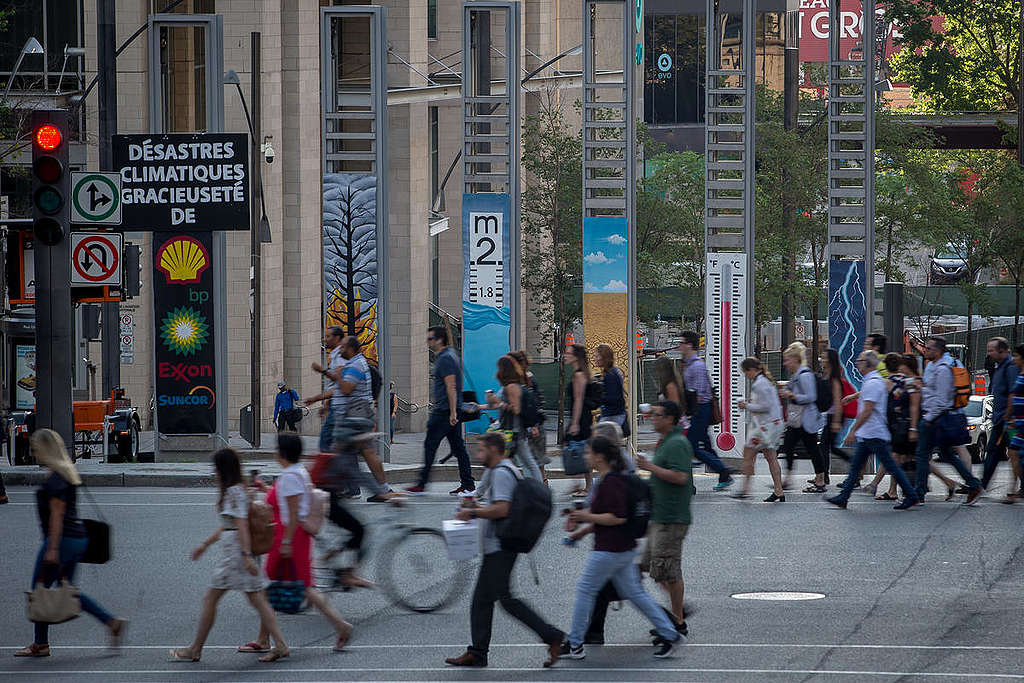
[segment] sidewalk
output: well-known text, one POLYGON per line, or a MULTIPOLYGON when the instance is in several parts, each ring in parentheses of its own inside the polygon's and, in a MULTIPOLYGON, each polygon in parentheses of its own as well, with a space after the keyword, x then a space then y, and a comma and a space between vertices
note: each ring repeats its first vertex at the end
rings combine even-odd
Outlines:
MULTIPOLYGON (((95 457, 90 459, 82 458, 77 461, 77 467, 86 486, 139 487, 211 487, 217 485, 210 461, 138 463, 105 463, 95 457)), ((415 483, 423 462, 423 443, 426 433, 396 433, 389 460, 384 466, 388 482, 393 485, 415 483)), ((242 456, 243 473, 256 468, 262 476, 269 480, 276 476, 281 470, 273 454, 277 433, 263 433, 260 448, 254 448, 235 433, 231 433, 228 444, 242 456)), ((10 466, 5 459, 0 464, 0 471, 7 486, 38 485, 47 476, 38 466, 10 466)), ((431 476, 433 482, 458 482, 458 468, 453 458, 439 464, 450 452, 446 441, 439 447, 431 476)), ((564 479, 555 431, 548 430, 548 454, 553 462, 545 469, 550 479, 564 479)), ((655 444, 654 433, 646 425, 639 433, 640 450, 651 450, 655 444)), ((153 453, 154 432, 142 432, 140 436, 140 453, 153 453)), ((306 454, 314 454, 317 449, 317 436, 303 436, 306 454)), ((475 463, 472 471, 476 480, 482 476, 483 468, 475 463)))

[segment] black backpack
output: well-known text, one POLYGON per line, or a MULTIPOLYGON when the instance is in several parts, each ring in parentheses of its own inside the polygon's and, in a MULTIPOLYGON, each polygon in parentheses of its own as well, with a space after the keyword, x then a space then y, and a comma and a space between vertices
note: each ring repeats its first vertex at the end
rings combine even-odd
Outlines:
POLYGON ((552 513, 553 504, 550 489, 541 481, 530 478, 521 478, 509 463, 498 467, 507 467, 516 478, 517 482, 509 508, 509 514, 504 518, 497 521, 496 535, 500 542, 502 550, 520 553, 529 553, 539 540, 552 513))
POLYGON ((628 513, 627 520, 622 528, 634 539, 642 538, 646 533, 652 510, 652 499, 650 487, 647 481, 632 473, 624 472, 616 475, 624 479, 627 487, 628 503, 628 513))
POLYGON ((892 385, 888 392, 886 416, 892 441, 901 444, 908 441, 911 424, 910 415, 910 394, 906 389, 906 378, 899 379, 890 377, 892 385))
POLYGON ((383 379, 379 371, 376 366, 368 363, 370 377, 372 397, 375 402, 379 399, 381 390, 382 389, 383 379))
POLYGON ((522 427, 527 429, 539 425, 543 423, 543 416, 540 406, 540 400, 536 389, 526 384, 520 385, 521 391, 520 418, 522 427))
POLYGON ((816 381, 816 397, 815 404, 819 412, 824 413, 828 412, 833 407, 833 397, 831 383, 831 379, 820 375, 815 375, 816 381))
POLYGON ((590 411, 596 410, 602 406, 605 391, 604 382, 600 380, 591 380, 587 385, 584 397, 584 409, 590 411))

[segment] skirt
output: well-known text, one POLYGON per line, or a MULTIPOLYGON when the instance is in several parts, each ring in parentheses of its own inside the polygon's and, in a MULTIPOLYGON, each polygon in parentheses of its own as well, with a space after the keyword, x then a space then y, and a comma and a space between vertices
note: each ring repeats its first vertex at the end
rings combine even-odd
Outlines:
POLYGON ((263 591, 269 584, 267 577, 257 562, 258 573, 254 576, 247 571, 237 530, 225 530, 220 538, 221 556, 216 567, 211 583, 212 588, 222 590, 237 590, 248 593, 263 591))

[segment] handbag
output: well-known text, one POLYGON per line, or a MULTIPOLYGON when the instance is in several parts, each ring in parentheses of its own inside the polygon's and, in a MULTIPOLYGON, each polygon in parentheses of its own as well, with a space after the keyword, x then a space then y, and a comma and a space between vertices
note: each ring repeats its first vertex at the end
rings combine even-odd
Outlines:
POLYGON ((787 427, 793 427, 795 428, 802 427, 802 416, 805 406, 791 401, 786 404, 786 416, 785 423, 787 427))
POLYGON ((568 441, 563 448, 562 455, 564 474, 568 476, 584 474, 589 472, 589 468, 586 464, 584 456, 585 444, 585 440, 568 441))
POLYGON ((723 422, 723 418, 720 401, 719 397, 715 393, 710 401, 711 407, 711 415, 709 424, 713 426, 721 424, 723 422))
POLYGON ((63 623, 78 617, 81 612, 80 591, 65 580, 61 580, 58 586, 51 588, 45 587, 42 582, 36 583, 34 590, 26 593, 28 619, 34 623, 55 624, 63 623))
POLYGON ((275 611, 290 614, 295 614, 301 611, 305 595, 305 584, 301 581, 295 579, 295 565, 292 559, 285 560, 282 558, 278 563, 279 568, 282 562, 290 569, 290 578, 284 579, 272 580, 267 589, 267 597, 270 604, 275 611))
POLYGON ((80 562, 91 564, 106 564, 111 558, 111 528, 103 516, 98 505, 84 485, 82 487, 101 520, 87 519, 80 519, 86 531, 88 540, 87 545, 80 562))

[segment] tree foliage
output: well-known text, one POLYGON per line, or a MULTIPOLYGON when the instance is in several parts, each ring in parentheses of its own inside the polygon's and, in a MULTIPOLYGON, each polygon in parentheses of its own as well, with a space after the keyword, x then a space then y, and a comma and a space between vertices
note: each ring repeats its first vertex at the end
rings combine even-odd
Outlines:
POLYGON ((902 49, 889 60, 895 81, 909 83, 915 96, 927 98, 929 105, 939 110, 954 111, 1012 110, 1018 105, 1021 74, 1018 53, 1020 42, 1020 0, 891 0, 886 13, 888 19, 896 22, 902 35, 895 43, 902 49))

